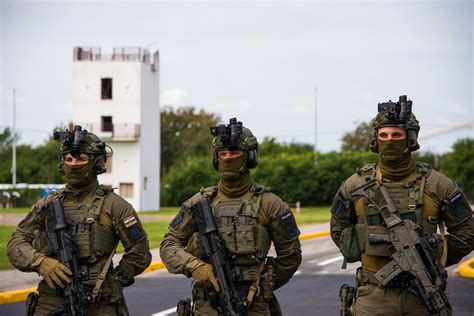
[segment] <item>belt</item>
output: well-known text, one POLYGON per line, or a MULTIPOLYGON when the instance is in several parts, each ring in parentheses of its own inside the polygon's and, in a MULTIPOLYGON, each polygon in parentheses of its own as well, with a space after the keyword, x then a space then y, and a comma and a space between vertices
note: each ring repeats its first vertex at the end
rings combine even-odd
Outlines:
POLYGON ((380 283, 373 272, 366 271, 366 270, 361 269, 357 271, 357 275, 356 277, 359 283, 363 284, 363 285, 367 284, 371 284, 381 288, 407 288, 411 286, 413 281, 415 277, 409 273, 403 272, 399 274, 391 280, 384 286, 380 283))
MULTIPOLYGON (((200 299, 205 300, 209 299, 210 296, 213 296, 217 294, 214 290, 214 288, 206 288, 194 285, 192 291, 193 300, 200 299)), ((234 285, 235 288, 239 293, 242 298, 246 297, 252 282, 236 282, 234 285)))

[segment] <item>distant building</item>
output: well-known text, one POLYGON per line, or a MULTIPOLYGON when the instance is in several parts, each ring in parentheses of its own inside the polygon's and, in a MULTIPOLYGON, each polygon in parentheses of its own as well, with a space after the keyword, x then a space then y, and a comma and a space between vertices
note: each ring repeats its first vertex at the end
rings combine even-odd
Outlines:
POLYGON ((153 55, 143 48, 131 48, 115 47, 111 55, 103 55, 98 47, 75 47, 74 51, 73 90, 73 123, 79 125, 97 135, 113 148, 113 157, 107 160, 107 172, 99 176, 100 182, 118 189, 117 193, 126 199, 138 210, 158 210, 160 198, 160 117, 159 94, 159 56, 157 50, 153 55))

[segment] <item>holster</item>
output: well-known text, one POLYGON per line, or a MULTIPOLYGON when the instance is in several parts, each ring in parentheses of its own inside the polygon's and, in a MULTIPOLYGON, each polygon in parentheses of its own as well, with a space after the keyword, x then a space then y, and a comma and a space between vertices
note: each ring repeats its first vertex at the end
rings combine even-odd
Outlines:
POLYGON ((26 315, 29 316, 33 316, 35 313, 36 307, 38 303, 38 300, 39 296, 36 292, 32 292, 28 294, 26 301, 26 315))
POLYGON ((345 284, 341 286, 339 294, 340 300, 341 301, 340 314, 342 316, 351 316, 353 315, 355 299, 357 290, 356 288, 350 285, 346 284, 345 284))
POLYGON ((177 312, 178 316, 193 316, 194 314, 191 301, 188 297, 187 299, 180 299, 177 305, 177 312))

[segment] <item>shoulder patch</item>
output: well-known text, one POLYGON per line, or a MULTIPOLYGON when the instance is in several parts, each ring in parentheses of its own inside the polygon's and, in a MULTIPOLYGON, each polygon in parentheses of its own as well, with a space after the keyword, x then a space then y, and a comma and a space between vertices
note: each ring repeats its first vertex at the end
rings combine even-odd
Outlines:
POLYGON ((184 204, 183 203, 179 210, 177 215, 175 217, 171 222, 169 226, 173 228, 174 228, 182 222, 184 218, 185 213, 187 209, 187 206, 184 204))
POLYGON ((345 200, 341 192, 339 192, 337 197, 337 201, 334 206, 334 207, 331 208, 331 212, 336 218, 340 218, 345 212, 346 207, 345 206, 345 200))
POLYGON ((281 215, 280 219, 286 235, 288 238, 292 238, 298 236, 299 232, 298 228, 297 227, 295 219, 291 210, 287 210, 281 215))
POLYGON ((136 241, 140 239, 143 235, 142 229, 137 225, 136 225, 132 227, 129 232, 130 239, 133 241, 136 241))
POLYGON ((471 210, 463 195, 459 190, 458 192, 456 192, 448 198, 451 205, 451 208, 454 216, 459 219, 463 219, 470 215, 472 211, 471 210))
POLYGON ((137 223, 137 220, 135 216, 133 215, 132 215, 128 217, 123 220, 124 226, 127 228, 137 223))

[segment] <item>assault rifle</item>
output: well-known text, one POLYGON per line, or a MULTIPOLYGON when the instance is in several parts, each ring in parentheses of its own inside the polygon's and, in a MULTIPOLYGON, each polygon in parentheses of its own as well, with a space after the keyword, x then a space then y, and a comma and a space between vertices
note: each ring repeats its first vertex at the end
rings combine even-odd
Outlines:
POLYGON ((351 192, 351 195, 357 195, 366 197, 379 210, 388 230, 388 235, 369 234, 369 242, 373 243, 382 242, 387 242, 387 247, 391 255, 392 260, 379 270, 375 275, 378 281, 384 286, 388 284, 393 278, 402 273, 408 273, 414 278, 411 280, 412 288, 423 301, 429 313, 439 313, 436 315, 450 315, 451 306, 444 292, 447 276, 447 272, 438 259, 432 260, 427 250, 437 245, 437 239, 432 236, 428 236, 421 238, 418 232, 421 231, 419 225, 412 221, 406 219, 402 220, 397 214, 397 209, 386 188, 382 185, 379 185, 374 178, 361 187, 351 192), (381 194, 378 205, 365 191, 373 185, 377 185, 376 195, 381 194))
MULTIPOLYGON (((207 199, 203 199, 191 207, 192 214, 197 223, 199 234, 198 244, 200 249, 206 258, 210 261, 220 286, 220 292, 216 294, 219 313, 224 315, 239 316, 247 315, 247 309, 246 305, 235 288, 233 282, 234 278, 231 272, 231 264, 227 255, 224 244, 219 235, 212 210, 207 199)), ((210 297, 211 303, 216 298, 210 297)))
POLYGON ((50 315, 62 315, 66 313, 71 316, 83 316, 87 315, 87 309, 90 298, 90 291, 79 282, 84 278, 85 272, 80 270, 75 254, 77 250, 74 240, 67 223, 65 219, 65 215, 63 205, 59 199, 55 199, 48 203, 49 210, 48 215, 48 238, 51 248, 58 256, 60 262, 72 271, 71 283, 65 285, 64 290, 64 308, 51 312, 50 315))

